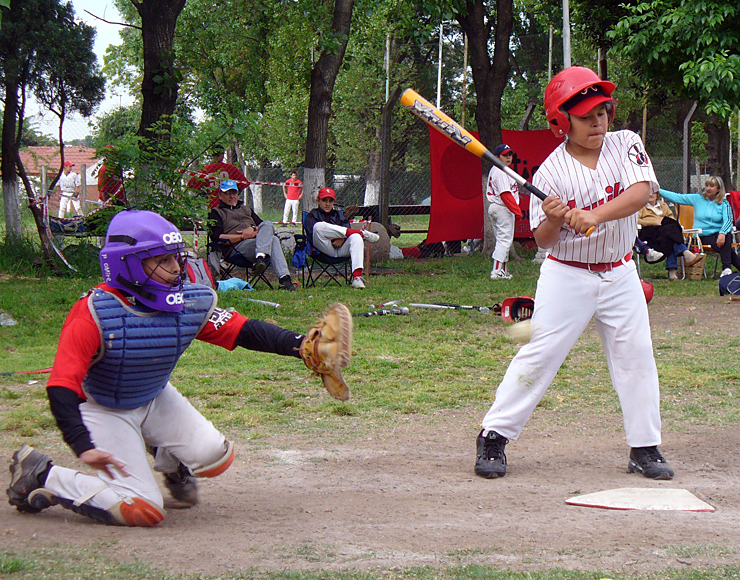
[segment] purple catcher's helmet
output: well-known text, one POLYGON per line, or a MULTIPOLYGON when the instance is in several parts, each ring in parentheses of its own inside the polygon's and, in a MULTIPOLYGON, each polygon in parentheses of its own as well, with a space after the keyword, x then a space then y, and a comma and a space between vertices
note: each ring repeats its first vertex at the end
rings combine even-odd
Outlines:
POLYGON ((124 291, 134 296, 143 304, 156 310, 175 312, 183 311, 182 276, 171 286, 152 280, 143 270, 143 259, 166 254, 176 254, 180 257, 185 247, 182 236, 177 227, 156 213, 150 211, 128 210, 119 213, 112 219, 108 228, 104 247, 100 250, 100 262, 104 282, 110 286, 124 291))

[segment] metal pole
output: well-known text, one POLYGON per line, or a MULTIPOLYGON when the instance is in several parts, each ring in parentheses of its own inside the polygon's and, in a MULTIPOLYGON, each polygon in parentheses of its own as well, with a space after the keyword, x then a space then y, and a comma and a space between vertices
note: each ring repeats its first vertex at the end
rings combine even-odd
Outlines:
POLYGON ((563 0, 563 41, 564 63, 564 68, 567 68, 571 66, 571 38, 569 12, 569 0, 563 0))
POLYGON ((443 27, 443 23, 441 23, 439 29, 438 63, 437 90, 436 105, 438 109, 441 108, 441 90, 442 68, 442 49, 443 27))
POLYGON ((553 56, 553 25, 550 25, 549 34, 549 38, 548 61, 548 82, 552 79, 553 56))
POLYGON ((467 34, 464 34, 464 61, 463 70, 462 93, 462 106, 461 125, 464 129, 465 123, 466 101, 467 76, 468 44, 468 39, 467 34))
POLYGON ((689 193, 690 176, 689 172, 690 152, 690 126, 691 120, 696 110, 698 105, 697 101, 694 101, 683 122, 683 164, 682 187, 682 193, 689 193))
POLYGON ((389 98, 389 90, 390 68, 390 35, 386 35, 385 54, 385 59, 384 57, 386 77, 385 81, 385 102, 387 102, 389 98))

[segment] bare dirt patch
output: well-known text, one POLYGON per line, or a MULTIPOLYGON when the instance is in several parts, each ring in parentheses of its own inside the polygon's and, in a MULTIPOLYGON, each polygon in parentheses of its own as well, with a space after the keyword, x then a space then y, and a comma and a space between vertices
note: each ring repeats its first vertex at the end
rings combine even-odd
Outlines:
MULTIPOLYGON (((655 482, 627 472, 627 451, 619 414, 594 420, 586 411, 554 426, 545 412, 536 412, 519 440, 508 445, 509 473, 501 480, 484 480, 473 476, 475 437, 484 408, 467 409, 426 416, 403 417, 393 426, 376 429, 348 416, 348 430, 363 434, 341 441, 335 433, 315 437, 286 433, 260 441, 239 440, 237 460, 224 476, 201 483, 202 504, 189 510, 168 508, 167 519, 157 529, 130 529, 105 527, 57 507, 36 515, 20 515, 7 505, 0 509, 0 528, 5 546, 18 548, 62 542, 83 546, 110 540, 112 557, 138 560, 167 571, 214 574, 254 567, 261 569, 370 569, 427 565, 488 564, 515 570, 537 570, 555 567, 588 570, 606 570, 625 574, 736 563, 740 557, 737 523, 740 519, 740 427, 708 428, 698 425, 665 425, 663 450, 677 473, 673 482, 655 482), (569 506, 564 501, 574 495, 622 487, 685 488, 716 508, 715 513, 618 511, 569 506)), ((676 327, 670 322, 690 315, 737 337, 737 304, 715 303, 696 307, 693 300, 670 299, 670 304, 659 299, 650 307, 657 333, 676 327)), ((69 466, 68 456, 61 447, 47 450, 69 466)), ((0 449, 7 458, 12 451, 5 435, 0 449)))

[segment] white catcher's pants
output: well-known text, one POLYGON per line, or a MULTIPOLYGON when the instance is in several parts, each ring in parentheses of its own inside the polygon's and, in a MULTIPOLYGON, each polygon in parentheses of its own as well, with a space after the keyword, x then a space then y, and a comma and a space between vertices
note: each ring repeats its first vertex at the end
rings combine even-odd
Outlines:
POLYGON ((545 259, 537 285, 534 313, 531 322, 531 339, 515 356, 497 390, 494 403, 482 421, 482 429, 492 430, 509 439, 517 439, 529 417, 548 388, 572 347, 593 316, 602 341, 613 385, 621 404, 627 443, 631 447, 653 446, 661 444, 661 429, 658 375, 653 353, 646 301, 633 260, 609 272, 598 274, 545 259))
POLYGON ((80 406, 84 423, 90 432, 95 446, 108 452, 124 463, 129 476, 118 475, 114 480, 101 470, 94 476, 56 465, 51 469, 44 487, 59 497, 73 500, 90 499, 80 502, 106 511, 126 497, 141 497, 162 508, 163 498, 157 481, 148 463, 147 445, 159 448, 153 469, 165 473, 176 472, 179 460, 193 471, 218 463, 225 455, 225 437, 186 400, 169 382, 162 393, 147 405, 131 410, 117 410, 99 405, 90 398, 80 406))
POLYGON ((347 228, 324 222, 319 222, 314 225, 313 234, 313 245, 321 252, 332 257, 343 257, 350 256, 352 270, 362 269, 364 262, 364 238, 359 234, 352 234, 347 238, 346 234, 347 228), (331 240, 337 238, 346 238, 345 243, 341 247, 336 248, 332 245, 331 240))
POLYGON ((495 237, 495 247, 492 256, 492 260, 500 262, 508 262, 510 248, 513 241, 515 230, 515 215, 505 206, 491 203, 488 209, 488 213, 492 220, 493 230, 495 237))

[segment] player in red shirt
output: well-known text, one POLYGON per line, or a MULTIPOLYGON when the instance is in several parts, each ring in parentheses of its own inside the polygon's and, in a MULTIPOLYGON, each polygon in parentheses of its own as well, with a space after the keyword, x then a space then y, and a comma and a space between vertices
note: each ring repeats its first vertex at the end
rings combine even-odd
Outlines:
POLYGON ((182 236, 174 225, 153 212, 130 210, 119 213, 112 219, 100 257, 104 281, 74 305, 62 329, 57 354, 47 389, 51 410, 66 442, 83 463, 99 471, 93 476, 55 465, 47 455, 24 444, 14 455, 10 470, 12 478, 6 494, 19 511, 34 513, 56 504, 109 525, 154 526, 164 519, 163 498, 147 456, 154 455, 154 470, 164 474, 166 486, 175 499, 190 506, 198 503, 197 477, 214 477, 224 472, 234 460, 234 447, 168 380, 178 360, 195 338, 233 351, 238 345, 246 349, 302 358, 303 335, 217 307, 217 295, 211 288, 182 283, 182 259, 185 247, 182 236))
POLYGON ((247 188, 251 184, 238 167, 232 164, 223 162, 224 149, 220 146, 213 149, 211 163, 205 166, 193 177, 187 182, 187 187, 198 191, 209 199, 209 210, 217 207, 220 202, 219 198, 218 189, 221 182, 227 180, 233 180, 237 182, 240 190, 247 188))

